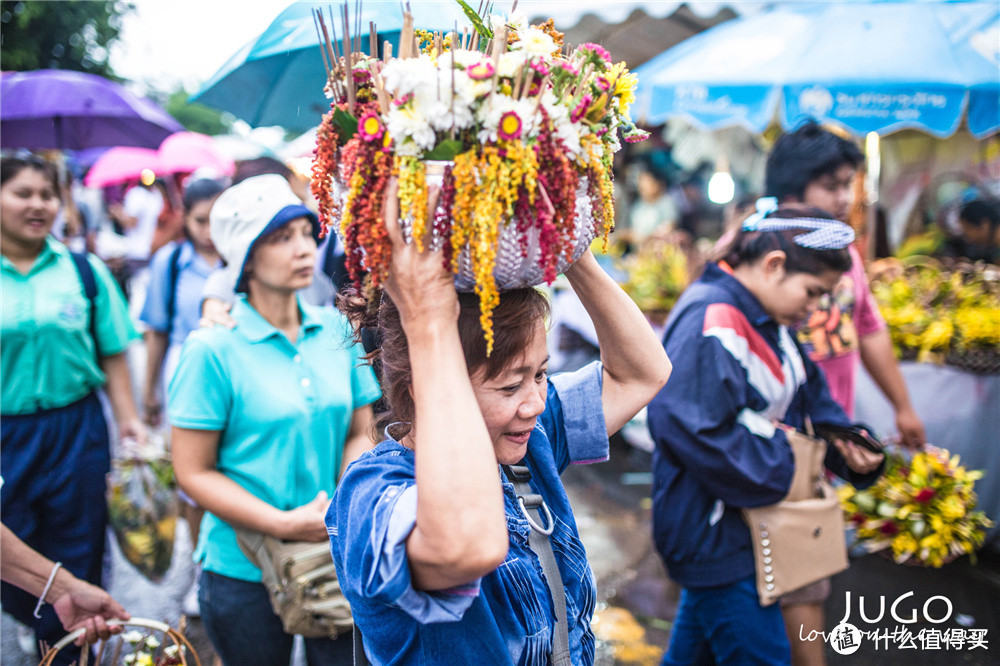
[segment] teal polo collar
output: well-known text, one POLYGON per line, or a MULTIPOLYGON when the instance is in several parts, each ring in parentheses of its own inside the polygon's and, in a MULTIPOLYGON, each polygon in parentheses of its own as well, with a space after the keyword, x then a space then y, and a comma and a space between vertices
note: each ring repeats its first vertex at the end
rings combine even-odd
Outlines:
MULTIPOLYGON (((246 296, 239 296, 232 307, 231 315, 238 323, 237 328, 244 337, 251 343, 258 343, 276 335, 280 335, 280 331, 258 313, 249 303, 246 296)), ((301 329, 304 336, 322 328, 322 322, 308 307, 304 307, 300 297, 296 296, 299 309, 302 318, 301 329)))
MULTIPOLYGON (((62 243, 50 235, 46 237, 43 247, 28 273, 29 276, 41 270, 50 263, 54 262, 61 256, 69 257, 70 253, 69 249, 62 243)), ((17 270, 12 262, 6 257, 0 257, 0 265, 9 273, 26 277, 17 270)))

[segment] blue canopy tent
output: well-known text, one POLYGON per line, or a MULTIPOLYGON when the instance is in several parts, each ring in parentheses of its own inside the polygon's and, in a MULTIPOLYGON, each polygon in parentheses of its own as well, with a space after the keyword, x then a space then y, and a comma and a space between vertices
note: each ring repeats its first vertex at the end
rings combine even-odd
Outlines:
MULTIPOLYGON (((295 2, 279 14, 265 31, 233 55, 220 69, 191 99, 200 103, 230 112, 254 126, 280 125, 289 130, 305 131, 319 124, 330 103, 323 93, 326 75, 312 12, 314 8, 323 11, 339 38, 343 39, 341 4, 327 1, 295 2)), ((401 5, 396 2, 367 2, 362 4, 359 22, 351 5, 351 36, 359 23, 362 51, 369 51, 369 21, 375 21, 381 51, 383 41, 389 40, 397 53, 402 19, 401 5)), ((457 22, 460 29, 469 24, 455 2, 411 2, 415 27, 432 30, 453 30, 457 22)))
POLYGON ((639 81, 634 115, 652 125, 679 116, 706 130, 738 125, 760 134, 776 119, 785 128, 794 127, 807 117, 836 124, 860 136, 874 131, 882 135, 910 127, 941 137, 953 135, 965 117, 970 133, 980 139, 1000 129, 1000 4, 994 2, 830 2, 782 4, 720 24, 673 47, 636 69, 639 81))

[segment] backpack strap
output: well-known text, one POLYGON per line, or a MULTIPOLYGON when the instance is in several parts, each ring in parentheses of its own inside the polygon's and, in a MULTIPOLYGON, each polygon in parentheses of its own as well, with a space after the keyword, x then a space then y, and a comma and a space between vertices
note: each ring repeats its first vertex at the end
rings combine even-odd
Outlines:
POLYGON ((98 339, 96 332, 96 300, 98 291, 96 278, 93 268, 90 263, 86 252, 81 253, 71 252, 71 256, 73 260, 80 280, 84 289, 84 293, 88 301, 89 309, 89 319, 88 330, 94 345, 95 358, 99 361, 101 357, 98 339))
POLYGON ((534 491, 529 484, 531 477, 530 469, 523 465, 502 465, 503 471, 514 487, 520 509, 530 526, 528 545, 538 558, 552 597, 555 615, 555 622, 550 661, 551 666, 570 666, 571 662, 568 637, 568 622, 565 592, 557 562, 549 538, 555 526, 555 520, 541 496, 534 491), (535 516, 528 512, 530 508, 535 516))
POLYGON ((169 259, 168 270, 168 291, 166 307, 167 317, 167 327, 166 332, 168 343, 172 332, 174 319, 176 314, 176 303, 177 289, 179 277, 179 264, 180 256, 184 243, 180 241, 172 251, 169 259))

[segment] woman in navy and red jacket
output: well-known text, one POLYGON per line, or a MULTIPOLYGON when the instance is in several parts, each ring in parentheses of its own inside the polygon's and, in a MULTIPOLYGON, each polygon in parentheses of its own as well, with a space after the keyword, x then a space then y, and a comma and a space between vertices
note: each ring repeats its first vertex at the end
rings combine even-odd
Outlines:
MULTIPOLYGON (((761 212, 748 219, 722 262, 709 265, 702 276, 681 296, 668 321, 663 345, 675 363, 672 378, 648 407, 650 432, 657 445, 654 454, 653 523, 655 544, 672 578, 684 587, 665 664, 730 663, 790 664, 790 647, 778 604, 761 607, 756 590, 751 536, 739 510, 778 503, 788 492, 793 474, 794 459, 781 424, 801 429, 806 415, 815 423, 850 425, 842 409, 831 399, 820 371, 800 350, 788 326, 804 318, 851 264, 847 248, 854 237, 853 230, 816 209, 782 209, 761 212)), ((828 448, 825 463, 829 470, 861 487, 873 482, 881 472, 883 458, 844 441, 828 448)))

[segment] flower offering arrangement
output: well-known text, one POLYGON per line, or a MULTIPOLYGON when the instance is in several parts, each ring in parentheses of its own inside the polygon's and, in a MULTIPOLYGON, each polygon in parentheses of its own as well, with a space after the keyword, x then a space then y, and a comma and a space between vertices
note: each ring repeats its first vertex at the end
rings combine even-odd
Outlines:
POLYGON ((614 220, 611 159, 620 146, 619 135, 632 142, 647 137, 629 118, 637 78, 597 44, 582 44, 569 52, 551 20, 531 26, 515 7, 509 17, 479 11, 459 0, 472 26, 445 34, 415 30, 411 13, 404 11, 399 53, 395 58, 387 41, 379 58, 375 26, 370 24, 369 55, 360 51, 360 25, 353 28, 345 6, 340 40, 332 23, 316 12, 316 25, 323 41, 331 106, 318 131, 312 185, 325 229, 335 228, 344 239, 349 275, 372 294, 383 284, 392 252, 382 216, 382 199, 389 176, 398 176, 401 225, 406 239, 420 248, 441 249, 459 288, 479 295, 482 328, 490 350, 493 340, 491 314, 501 290, 551 282, 603 232, 606 241, 614 220), (441 189, 435 210, 428 211, 428 189, 435 184, 441 189))
POLYGON ((937 568, 966 553, 971 554, 985 542, 985 530, 993 525, 983 512, 976 509, 975 481, 982 477, 982 471, 968 471, 959 464, 959 455, 949 457, 947 450, 929 447, 924 451, 917 453, 908 461, 898 453, 889 456, 886 473, 872 486, 864 490, 857 490, 848 483, 841 487, 839 493, 846 520, 856 527, 856 542, 870 552, 890 549, 894 561, 937 568))
POLYGON ((635 253, 621 260, 617 263, 626 273, 628 277, 622 285, 623 289, 647 316, 652 315, 664 321, 689 283, 689 270, 687 258, 682 250, 676 246, 665 242, 646 243, 635 253))
POLYGON ((958 264, 949 268, 929 257, 913 256, 903 260, 883 259, 871 266, 871 284, 873 293, 886 321, 897 355, 905 360, 944 363, 978 374, 994 374, 1000 371, 1000 268, 989 265, 958 264))

